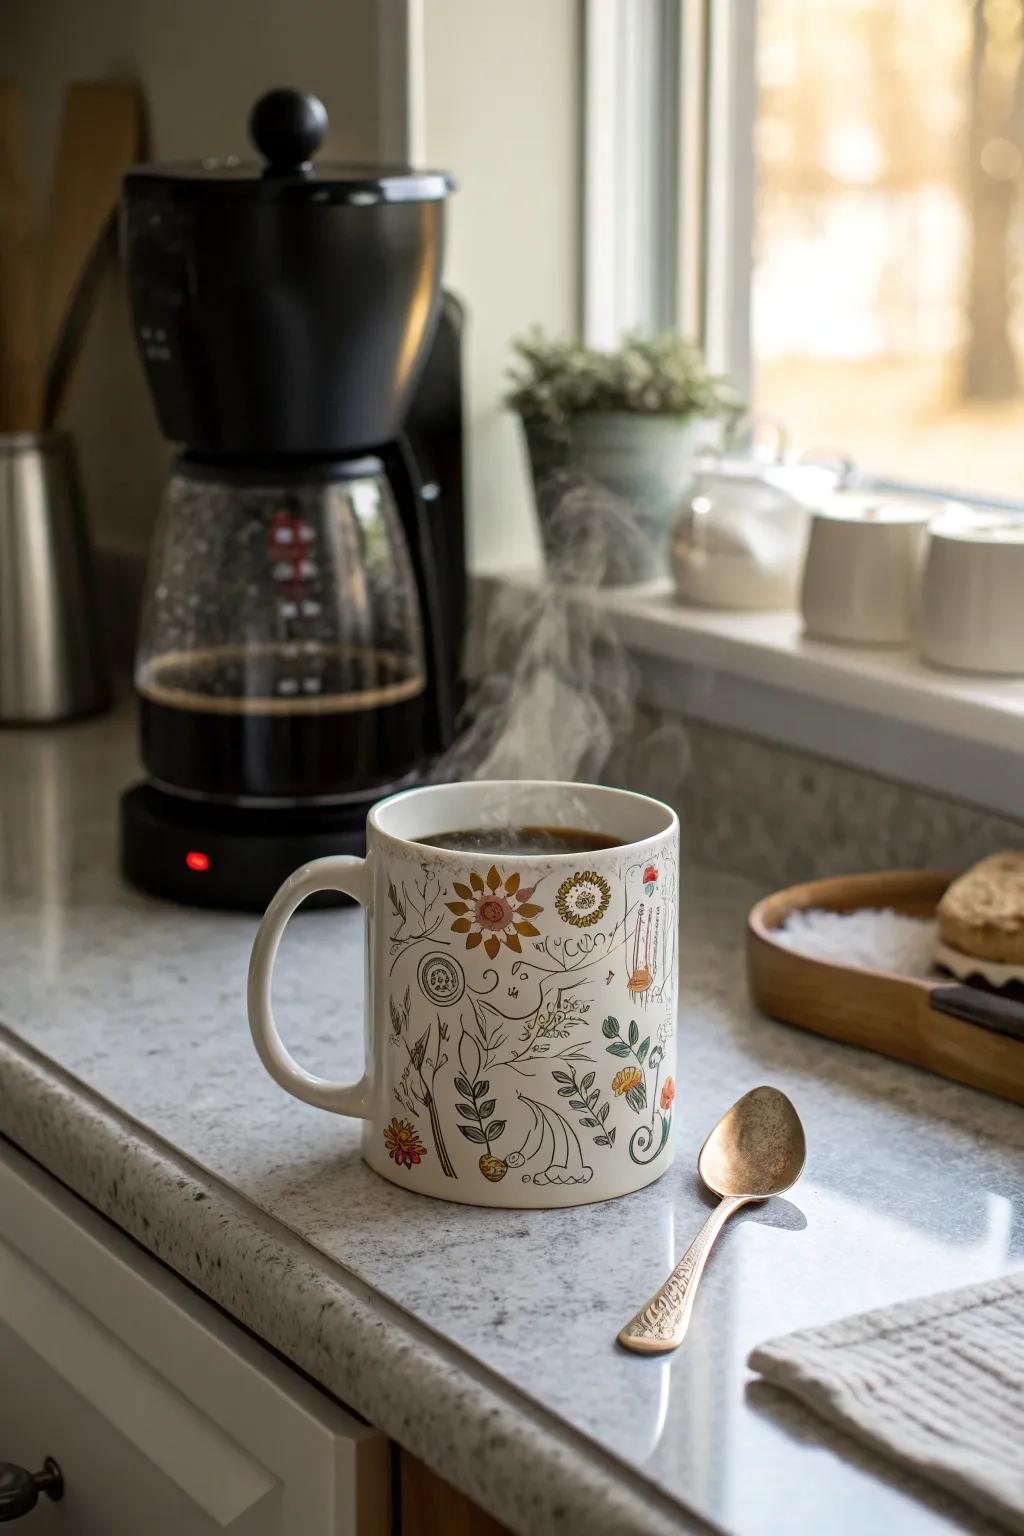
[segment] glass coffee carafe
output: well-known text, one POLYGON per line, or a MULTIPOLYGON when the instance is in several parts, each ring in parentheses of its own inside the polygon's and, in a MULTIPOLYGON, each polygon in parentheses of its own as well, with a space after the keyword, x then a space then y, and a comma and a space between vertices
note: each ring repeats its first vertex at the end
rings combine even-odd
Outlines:
POLYGON ((382 464, 374 458, 263 470, 249 463, 240 469, 186 454, 177 461, 167 487, 151 556, 136 669, 144 763, 154 784, 179 794, 241 805, 285 806, 298 802, 340 803, 400 785, 421 765, 426 678, 420 605, 406 538, 382 464))

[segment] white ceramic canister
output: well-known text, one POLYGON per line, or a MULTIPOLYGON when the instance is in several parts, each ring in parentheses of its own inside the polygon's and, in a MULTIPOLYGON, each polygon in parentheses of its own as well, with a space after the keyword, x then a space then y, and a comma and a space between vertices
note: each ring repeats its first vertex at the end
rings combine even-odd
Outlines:
POLYGON ((919 578, 928 524, 946 504, 924 499, 859 491, 838 491, 813 512, 800 596, 800 607, 807 636, 847 644, 904 645, 912 639, 919 578))
POLYGON ((844 470, 825 464, 751 456, 703 460, 670 541, 671 566, 679 599, 684 603, 740 610, 775 610, 795 607, 808 531, 809 509, 834 491, 844 470))
POLYGON ((958 506, 934 522, 929 530, 921 596, 918 640, 921 657, 933 665, 950 669, 1024 677, 1024 519, 1009 514, 989 513, 958 506))

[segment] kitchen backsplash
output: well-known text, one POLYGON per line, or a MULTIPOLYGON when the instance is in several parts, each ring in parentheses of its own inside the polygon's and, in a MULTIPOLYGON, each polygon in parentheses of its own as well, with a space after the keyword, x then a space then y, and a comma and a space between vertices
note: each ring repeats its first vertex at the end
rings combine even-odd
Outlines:
MULTIPOLYGON (((682 788, 668 793, 680 813, 685 859, 749 874, 773 888, 829 875, 890 867, 959 868, 1004 847, 1024 847, 1024 821, 1011 820, 901 784, 701 722, 684 721, 689 766, 682 788)), ((650 726, 662 723, 648 716, 650 726)))

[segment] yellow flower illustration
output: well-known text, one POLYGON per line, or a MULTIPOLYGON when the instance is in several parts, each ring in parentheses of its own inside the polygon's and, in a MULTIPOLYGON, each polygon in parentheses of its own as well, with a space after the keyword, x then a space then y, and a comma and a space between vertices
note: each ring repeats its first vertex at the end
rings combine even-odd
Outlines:
POLYGON ((573 926, 583 928, 592 926, 603 917, 610 903, 610 890, 607 880, 593 871, 576 872, 564 881, 558 890, 555 903, 556 909, 563 920, 573 926))
POLYGON ((420 1163, 426 1152, 411 1122, 396 1117, 382 1130, 388 1155, 399 1165, 410 1168, 420 1163))
POLYGON ((639 1068, 632 1066, 622 1068, 616 1073, 612 1081, 612 1089, 615 1094, 620 1097, 637 1088, 643 1082, 643 1075, 639 1068))
POLYGON ((482 944, 488 957, 496 958, 503 943, 516 954, 521 953, 521 937, 539 937, 539 931, 530 920, 544 910, 542 906, 532 903, 533 887, 521 888, 521 875, 513 872, 503 880, 493 864, 484 879, 475 870, 469 874, 468 883, 453 882, 454 891, 461 900, 445 903, 454 916, 451 926, 453 933, 465 934, 466 949, 472 949, 482 944))

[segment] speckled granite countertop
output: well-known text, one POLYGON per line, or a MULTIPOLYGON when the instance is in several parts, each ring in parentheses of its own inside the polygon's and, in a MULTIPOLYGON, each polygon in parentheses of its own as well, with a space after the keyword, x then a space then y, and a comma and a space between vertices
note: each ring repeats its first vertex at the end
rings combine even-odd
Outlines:
MULTIPOLYGON (((3 734, 0 761, 0 1131, 290 1359, 520 1532, 623 1536, 714 1528, 757 1536, 803 1531, 933 1533, 982 1528, 965 1512, 938 1502, 753 1379, 743 1363, 752 1345, 775 1334, 1016 1268, 1024 1251, 1024 1116, 1013 1106, 761 1019, 745 1000, 742 919, 759 889, 743 877, 690 870, 683 898, 681 1088, 677 1166, 658 1184, 621 1202, 550 1213, 500 1213, 421 1200, 379 1180, 358 1161, 358 1126, 302 1105, 279 1092, 257 1063, 244 1019, 243 984, 254 920, 174 909, 125 890, 116 874, 116 794, 133 772, 131 732, 124 718, 51 733, 3 734), (687 1345, 674 1357, 642 1359, 614 1348, 615 1330, 662 1277, 707 1213, 692 1170, 701 1138, 732 1099, 763 1080, 789 1091, 808 1128, 809 1169, 789 1200, 746 1211, 732 1223, 707 1271, 687 1345)), ((319 1071, 355 1070, 360 1049, 360 916, 312 913, 290 927, 279 966, 280 1013, 298 1055, 319 1071)))

